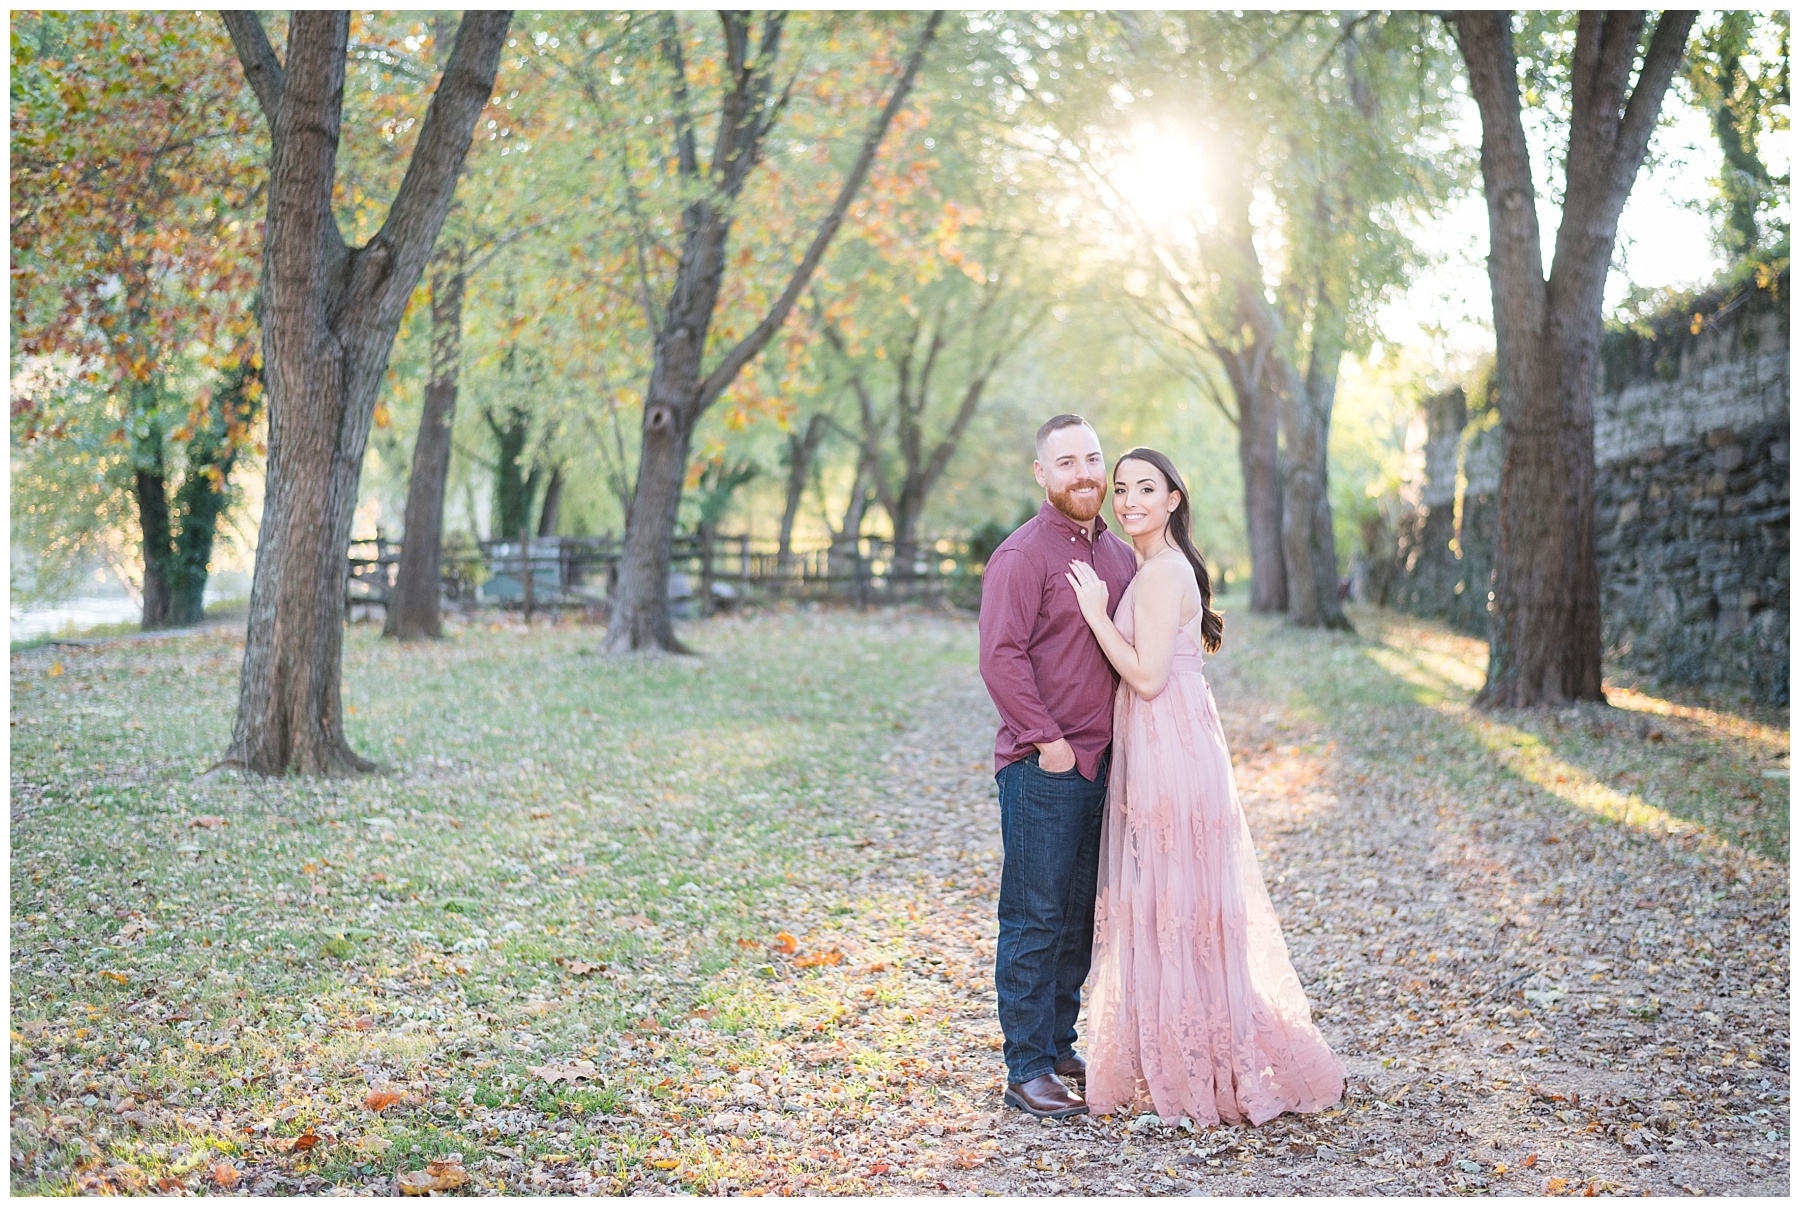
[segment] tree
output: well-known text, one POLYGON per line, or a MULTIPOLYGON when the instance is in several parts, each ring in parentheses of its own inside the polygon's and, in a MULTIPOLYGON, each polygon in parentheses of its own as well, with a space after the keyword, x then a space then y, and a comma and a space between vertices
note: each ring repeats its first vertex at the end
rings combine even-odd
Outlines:
POLYGON ((256 14, 230 11, 222 17, 272 135, 262 274, 263 353, 269 413, 268 468, 237 714, 225 764, 264 774, 361 772, 374 769, 344 738, 340 687, 344 569, 360 473, 378 391, 404 310, 427 264, 451 199, 475 122, 489 100, 511 13, 466 13, 417 138, 403 181, 378 232, 360 248, 347 246, 332 207, 346 75, 349 14, 306 11, 290 16, 285 64, 278 59, 256 14))
POLYGON ((738 200, 784 107, 784 94, 776 90, 776 74, 786 16, 776 12, 765 17, 753 51, 752 23, 746 15, 720 13, 725 52, 713 153, 703 165, 698 147, 698 126, 678 17, 666 13, 659 47, 668 69, 675 105, 673 159, 689 198, 682 212, 682 248, 673 286, 662 303, 650 380, 645 394, 638 473, 607 636, 608 650, 678 649, 670 621, 667 593, 671 544, 693 433, 700 418, 781 328, 843 222, 846 211, 869 172, 883 137, 911 89, 942 13, 930 14, 885 105, 874 119, 842 186, 780 294, 756 324, 708 368, 705 354, 727 268, 726 251, 738 200))
MULTIPOLYGON (((464 163, 461 181, 428 272, 429 306, 423 361, 425 385, 405 489, 404 537, 385 616, 384 636, 404 640, 431 639, 441 636, 440 602, 445 513, 458 402, 464 387, 465 325, 498 333, 515 360, 520 334, 518 276, 547 274, 548 264, 530 264, 521 275, 510 262, 500 292, 504 313, 495 323, 483 311, 478 281, 490 267, 559 232, 572 213, 590 202, 565 172, 574 140, 566 122, 557 122, 555 89, 543 86, 531 49, 521 49, 495 83, 495 116, 485 138, 478 138, 464 163)), ((451 13, 432 17, 430 45, 440 70, 450 49, 455 28, 451 13)), ((563 477, 553 465, 541 514, 539 535, 549 535, 558 516, 563 477)), ((541 47, 549 38, 517 36, 520 47, 541 47)), ((516 539, 517 526, 496 530, 499 539, 516 539)), ((490 400, 478 413, 491 418, 496 404, 490 400)))
POLYGON ((833 426, 832 414, 824 409, 809 414, 803 423, 792 428, 785 435, 782 457, 786 470, 782 518, 778 529, 777 558, 778 572, 784 576, 792 570, 792 538, 804 494, 813 477, 813 470, 820 448, 833 426))
POLYGON ((1217 14, 1034 19, 1030 36, 1056 49, 1054 83, 1035 83, 1017 70, 1007 80, 1038 97, 1056 132, 1044 152, 1083 176, 1103 203, 1100 238, 1124 245, 1137 271, 1124 273, 1126 305, 1172 335, 1179 351, 1167 359, 1236 426, 1251 558, 1253 607, 1285 611, 1295 624, 1343 626, 1328 477, 1330 423, 1341 359, 1373 344, 1376 308, 1415 262, 1409 220, 1449 193, 1452 176, 1441 168, 1452 99, 1442 54, 1409 14, 1217 14), (1198 181, 1181 182, 1157 156, 1197 158, 1206 166, 1198 181))
MULTIPOLYGON (((253 341, 253 280, 248 253, 258 232, 250 209, 259 192, 254 115, 243 105, 228 48, 178 13, 51 13, 29 18, 15 37, 13 160, 13 331, 15 356, 62 366, 58 371, 26 375, 38 385, 13 401, 19 443, 52 460, 68 455, 67 441, 91 439, 113 447, 105 480, 133 502, 141 560, 142 628, 192 624, 199 621, 217 525, 232 498, 230 476, 250 437, 261 388, 253 341)), ((39 478, 27 464, 24 482, 39 478)))
POLYGON ((444 500, 450 466, 451 438, 460 378, 463 306, 467 275, 466 248, 458 241, 443 247, 433 261, 429 279, 429 369, 408 482, 401 553, 384 620, 384 635, 404 640, 441 637, 442 623, 439 602, 442 562, 444 500))
POLYGON ((1454 26, 1482 122, 1481 168, 1490 229, 1489 271, 1495 324, 1503 449, 1489 662, 1478 703, 1488 707, 1523 707, 1603 699, 1601 606, 1594 538, 1594 412, 1604 291, 1619 220, 1654 131, 1664 96, 1679 66, 1695 13, 1664 11, 1645 46, 1645 12, 1584 12, 1579 15, 1569 81, 1570 120, 1562 208, 1549 275, 1544 274, 1535 189, 1524 129, 1513 18, 1506 12, 1458 12, 1454 26), (1631 69, 1642 55, 1634 86, 1631 69))
POLYGON ((1783 130, 1788 123, 1780 110, 1788 105, 1788 12, 1779 9, 1763 15, 1742 9, 1717 13, 1698 34, 1684 74, 1697 104, 1709 113, 1724 161, 1718 184, 1723 209, 1720 242, 1731 258, 1752 255, 1765 244, 1764 213, 1785 195, 1790 178, 1773 176, 1764 162, 1758 143, 1765 130, 1783 130), (1758 24, 1766 22, 1778 43, 1767 49, 1757 47, 1758 24))
POLYGON ((872 356, 854 357, 838 330, 827 321, 823 334, 843 360, 859 405, 863 453, 878 500, 892 525, 894 579, 903 581, 914 577, 918 554, 918 526, 931 496, 951 462, 997 371, 1043 321, 1049 305, 1030 297, 1020 297, 1016 273, 988 272, 978 285, 960 272, 946 273, 915 302, 909 298, 891 305, 872 356), (876 371, 887 365, 887 406, 877 402, 876 371), (893 430, 893 456, 885 454, 886 431, 893 430), (949 407, 934 406, 948 387, 949 407))

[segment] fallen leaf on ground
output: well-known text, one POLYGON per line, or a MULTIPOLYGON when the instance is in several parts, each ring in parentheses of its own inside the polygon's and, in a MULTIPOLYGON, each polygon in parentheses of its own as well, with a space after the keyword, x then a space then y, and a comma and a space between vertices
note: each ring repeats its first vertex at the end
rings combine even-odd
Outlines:
POLYGON ((222 816, 212 815, 193 817, 188 823, 189 828, 215 828, 227 826, 230 822, 222 816))
POLYGON ((649 928, 654 927, 654 923, 644 915, 640 913, 621 918, 616 920, 618 926, 628 930, 649 928))
POLYGON ((459 1160, 444 1159, 429 1162, 425 1169, 397 1175, 396 1184, 403 1195, 424 1195, 436 1191, 452 1190, 461 1187, 469 1181, 469 1176, 459 1160))
POLYGON ((132 921, 122 928, 117 937, 121 941, 128 942, 151 933, 153 928, 146 922, 138 921, 132 921))
POLYGON ((606 968, 605 963, 592 963, 579 959, 559 958, 556 962, 573 975, 578 976, 588 975, 606 968))
POLYGON ((792 955, 797 951, 798 943, 796 937, 784 930, 778 933, 769 945, 772 949, 782 954, 792 955))
POLYGON ((843 962, 844 956, 840 950, 833 948, 827 951, 812 953, 800 957, 796 962, 799 967, 828 966, 835 966, 843 962))
POLYGON ((240 1177, 239 1171, 230 1161, 222 1161, 211 1164, 207 1177, 221 1188, 230 1188, 236 1185, 240 1177))
POLYGON ((371 1090, 364 1099, 364 1106, 368 1109, 378 1113, 400 1101, 402 1096, 399 1092, 381 1090, 371 1090))
POLYGON ((275 1145, 281 1152, 303 1152, 308 1151, 317 1145, 321 1138, 310 1129, 300 1135, 289 1138, 279 1138, 275 1140, 275 1145))
POLYGON ((129 984, 130 978, 125 974, 109 970, 102 970, 101 975, 121 985, 125 985, 129 984))
POLYGON ((581 1060, 562 1065, 527 1066, 527 1072, 536 1077, 541 1078, 551 1085, 564 1081, 574 1084, 581 1080, 591 1079, 598 1074, 593 1061, 581 1060))

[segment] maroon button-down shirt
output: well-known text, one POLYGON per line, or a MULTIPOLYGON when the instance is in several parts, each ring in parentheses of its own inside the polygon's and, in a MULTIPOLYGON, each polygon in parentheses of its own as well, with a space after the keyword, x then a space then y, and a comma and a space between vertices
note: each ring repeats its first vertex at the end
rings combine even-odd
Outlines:
POLYGON ((983 577, 979 630, 981 675, 1002 719, 995 745, 995 771, 1035 753, 1036 744, 1065 739, 1071 744, 1079 773, 1092 781, 1111 739, 1114 694, 1118 679, 1082 615, 1066 575, 1071 559, 1087 560, 1109 587, 1109 615, 1136 571, 1135 553, 1096 517, 1094 539, 1046 500, 1038 514, 1006 539, 989 559, 983 577))

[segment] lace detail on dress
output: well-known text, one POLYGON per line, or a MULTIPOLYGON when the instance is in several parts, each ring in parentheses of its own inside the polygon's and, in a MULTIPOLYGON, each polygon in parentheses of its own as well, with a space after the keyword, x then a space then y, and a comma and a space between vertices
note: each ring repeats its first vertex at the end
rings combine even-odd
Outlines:
MULTIPOLYGON (((1203 1125, 1266 1121, 1286 1111, 1316 1111, 1336 1103, 1342 1096, 1344 1069, 1314 1024, 1264 883, 1235 787, 1228 751, 1194 632, 1198 617, 1178 634, 1175 663, 1166 690, 1147 702, 1121 684, 1115 703, 1112 764, 1102 842, 1093 969, 1090 977, 1087 1101, 1100 1114, 1128 1104, 1149 1107, 1165 1118, 1186 1116, 1203 1125)), ((1132 638, 1128 587, 1116 610, 1116 622, 1128 640, 1132 638)))

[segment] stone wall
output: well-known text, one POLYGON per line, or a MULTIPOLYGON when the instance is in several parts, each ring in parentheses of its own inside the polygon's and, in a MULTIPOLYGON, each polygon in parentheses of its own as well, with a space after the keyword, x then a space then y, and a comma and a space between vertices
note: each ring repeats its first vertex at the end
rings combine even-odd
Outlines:
POLYGON ((1787 703, 1789 654, 1789 328, 1785 277, 1777 294, 1751 289, 1700 323, 1667 324, 1652 336, 1618 334, 1608 339, 1596 421, 1596 530, 1608 655, 1617 662, 1662 680, 1746 691, 1759 702, 1787 703))
MULTIPOLYGON (((1656 321, 1648 333, 1612 332, 1603 346, 1601 387, 1596 403, 1596 536, 1608 661, 1665 682, 1701 685, 1768 703, 1788 702, 1789 325, 1785 274, 1773 288, 1714 295, 1656 321)), ((1431 523, 1444 472, 1427 453, 1427 480, 1419 505, 1401 521, 1397 607, 1446 618, 1463 630, 1485 636, 1496 528, 1501 432, 1487 412, 1476 412, 1460 440, 1461 504, 1453 569, 1441 523, 1431 523)))

